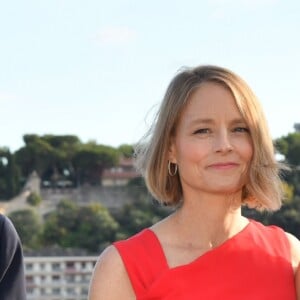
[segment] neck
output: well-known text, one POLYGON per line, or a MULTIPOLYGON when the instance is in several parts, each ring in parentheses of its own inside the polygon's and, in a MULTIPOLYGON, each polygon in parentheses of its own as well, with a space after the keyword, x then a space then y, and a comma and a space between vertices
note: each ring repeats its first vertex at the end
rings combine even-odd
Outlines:
POLYGON ((201 237, 198 242, 204 247, 212 248, 217 246, 243 229, 249 221, 241 216, 241 210, 240 201, 238 201, 240 194, 238 195, 225 196, 207 195, 202 195, 202 197, 197 197, 197 199, 185 198, 182 207, 176 211, 173 216, 176 228, 177 228, 185 239, 196 241, 195 237, 201 237))

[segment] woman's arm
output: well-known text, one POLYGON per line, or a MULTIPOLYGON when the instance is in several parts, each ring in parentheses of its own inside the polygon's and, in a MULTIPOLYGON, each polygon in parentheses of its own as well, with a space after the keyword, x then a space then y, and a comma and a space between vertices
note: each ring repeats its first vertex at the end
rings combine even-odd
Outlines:
POLYGON ((287 236, 290 243, 291 249, 291 255, 292 265, 294 269, 295 277, 295 283, 297 296, 297 300, 300 300, 300 242, 296 237, 291 234, 287 233, 287 236))
POLYGON ((298 267, 295 274, 295 284, 296 288, 297 300, 300 300, 300 268, 298 265, 298 267))
POLYGON ((136 299, 135 295, 133 290, 122 260, 118 252, 114 246, 110 246, 101 254, 94 269, 93 275, 91 280, 89 294, 89 300, 132 300, 136 299))

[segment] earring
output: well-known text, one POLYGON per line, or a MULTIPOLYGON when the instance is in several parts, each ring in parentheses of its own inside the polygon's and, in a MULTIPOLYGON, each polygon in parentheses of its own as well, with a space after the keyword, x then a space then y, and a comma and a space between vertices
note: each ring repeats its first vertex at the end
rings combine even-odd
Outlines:
POLYGON ((172 164, 169 160, 168 162, 168 172, 171 177, 175 176, 177 174, 178 168, 177 164, 173 163, 172 164), (171 166, 172 165, 174 165, 174 169, 172 173, 171 166))

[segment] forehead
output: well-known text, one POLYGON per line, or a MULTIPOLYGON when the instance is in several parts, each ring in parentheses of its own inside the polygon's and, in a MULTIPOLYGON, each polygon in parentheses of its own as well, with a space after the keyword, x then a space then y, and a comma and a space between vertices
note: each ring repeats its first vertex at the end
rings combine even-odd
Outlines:
POLYGON ((191 93, 182 112, 181 117, 187 116, 192 117, 213 117, 231 116, 236 118, 239 117, 241 118, 241 114, 238 108, 234 97, 231 91, 226 87, 221 84, 212 82, 204 82, 191 93))

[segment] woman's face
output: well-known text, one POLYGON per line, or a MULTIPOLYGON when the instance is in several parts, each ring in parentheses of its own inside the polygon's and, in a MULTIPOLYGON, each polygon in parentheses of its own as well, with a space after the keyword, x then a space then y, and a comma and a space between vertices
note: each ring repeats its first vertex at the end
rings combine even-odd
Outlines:
POLYGON ((183 190, 183 196, 190 192, 202 192, 227 195, 241 190, 248 177, 248 171, 253 152, 253 148, 249 130, 236 105, 233 97, 230 91, 218 83, 205 82, 192 93, 185 108, 180 117, 171 145, 169 153, 169 160, 178 165, 179 174, 183 190))

